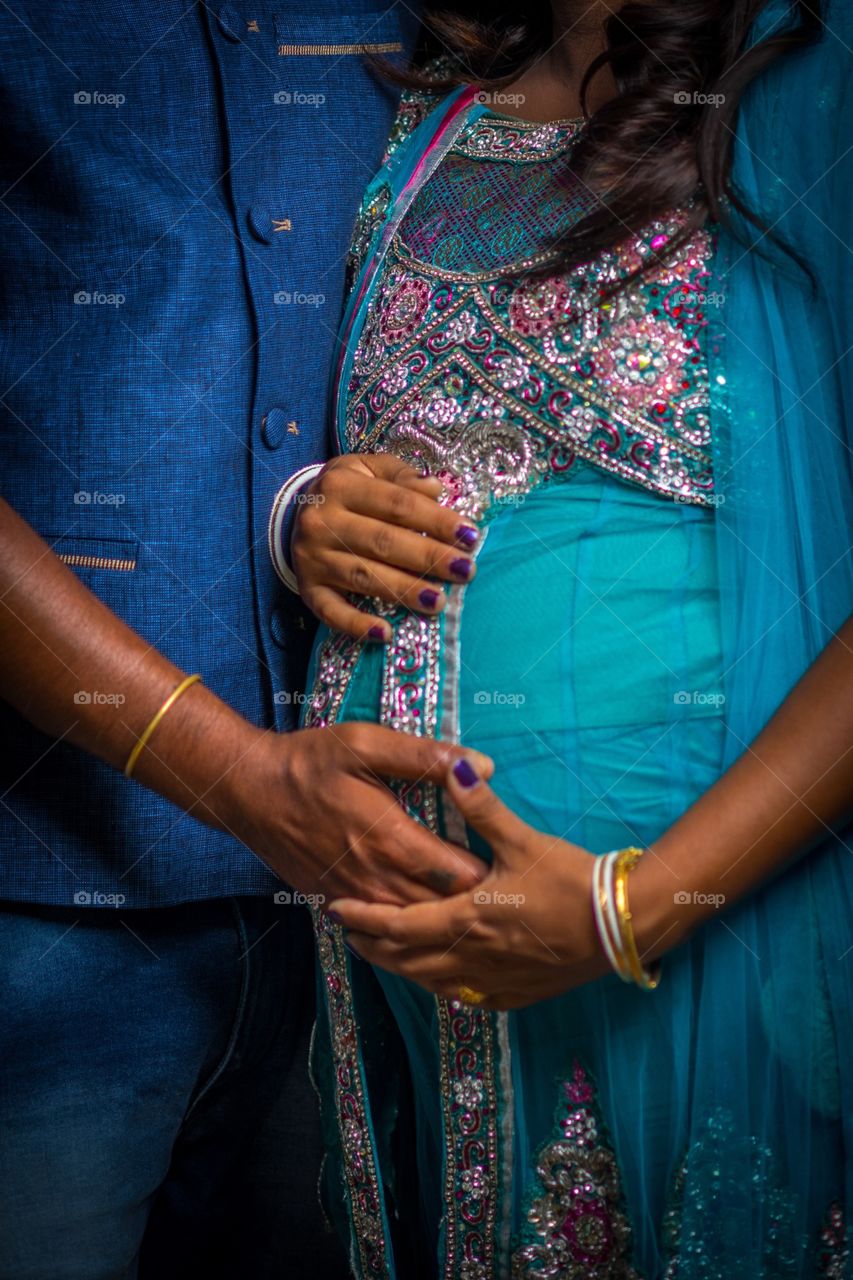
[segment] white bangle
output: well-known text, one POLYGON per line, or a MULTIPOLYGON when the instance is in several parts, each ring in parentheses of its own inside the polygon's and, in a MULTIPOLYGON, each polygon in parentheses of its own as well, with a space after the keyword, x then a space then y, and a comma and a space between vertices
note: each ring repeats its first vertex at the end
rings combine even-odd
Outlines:
POLYGON ((616 854, 609 853, 597 857, 594 864, 592 886, 593 909, 596 927, 603 950, 612 968, 620 977, 624 977, 622 969, 617 958, 616 948, 621 944, 618 929, 611 934, 612 920, 608 920, 610 905, 612 901, 612 869, 616 854), (611 883, 606 886, 607 872, 611 883))
POLYGON ((324 462, 305 466, 296 472, 288 479, 275 496, 271 511, 268 529, 268 541, 270 556, 277 575, 284 585, 298 595, 298 581, 286 558, 282 538, 282 532, 288 508, 298 492, 324 469, 324 462))

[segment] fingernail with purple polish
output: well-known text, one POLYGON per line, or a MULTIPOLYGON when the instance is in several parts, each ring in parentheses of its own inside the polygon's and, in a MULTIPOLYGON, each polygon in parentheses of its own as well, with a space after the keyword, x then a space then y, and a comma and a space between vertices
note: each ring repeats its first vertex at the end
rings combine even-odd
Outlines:
POLYGON ((471 788, 480 781, 479 777, 467 759, 461 758, 453 765, 453 773, 458 783, 465 788, 471 788))
POLYGON ((385 630, 379 625, 375 625, 370 627, 368 635, 371 640, 384 642, 386 638, 385 630))
POLYGON ((472 549, 477 543, 479 534, 477 529, 469 526, 461 526, 456 530, 455 541, 463 547, 467 549, 472 549))
POLYGON ((456 558, 450 564, 450 570, 455 576, 466 580, 470 577, 473 566, 472 561, 466 558, 456 558))
POLYGON ((439 599, 439 592, 431 589, 424 589, 419 594, 418 598, 420 603, 424 608, 430 609, 434 609, 439 599))

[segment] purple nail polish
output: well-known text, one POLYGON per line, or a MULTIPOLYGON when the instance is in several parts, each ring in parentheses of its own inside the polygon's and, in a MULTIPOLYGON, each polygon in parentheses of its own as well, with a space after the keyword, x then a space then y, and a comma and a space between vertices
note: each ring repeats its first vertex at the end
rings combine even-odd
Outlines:
POLYGON ((386 637, 384 629, 379 624, 369 627, 368 636, 371 640, 384 642, 386 637))
POLYGON ((453 765, 453 774, 460 785, 466 788, 471 788, 480 781, 479 777, 467 759, 461 758, 453 765))
POLYGON ((458 544, 467 549, 472 549, 477 543, 479 534, 477 529, 469 526, 460 526, 456 531, 455 536, 455 540, 458 544))
POLYGON ((419 594, 418 598, 420 603, 424 608, 430 609, 434 609, 439 599, 439 592, 431 589, 424 589, 419 594))
POLYGON ((336 925, 343 925, 343 917, 336 911, 330 910, 326 913, 329 920, 336 925))
POLYGON ((464 558, 457 558, 452 561, 449 566, 451 571, 455 576, 466 580, 470 577, 473 565, 471 560, 464 558))

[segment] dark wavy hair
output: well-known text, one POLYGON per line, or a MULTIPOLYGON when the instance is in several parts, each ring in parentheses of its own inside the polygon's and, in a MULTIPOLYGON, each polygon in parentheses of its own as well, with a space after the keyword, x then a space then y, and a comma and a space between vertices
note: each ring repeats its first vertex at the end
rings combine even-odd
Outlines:
MULTIPOLYGON (((758 42, 750 42, 751 29, 770 0, 630 0, 605 21, 606 49, 587 69, 580 92, 588 122, 573 153, 573 167, 597 198, 596 206, 556 246, 567 266, 590 258, 676 208, 690 208, 688 223, 668 247, 669 253, 704 220, 736 226, 756 244, 774 242, 810 273, 795 251, 777 239, 756 210, 748 208, 733 186, 731 176, 736 119, 741 98, 748 86, 772 65, 821 38, 825 26, 821 0, 790 0, 785 19, 758 42), (592 78, 607 64, 617 84, 617 96, 589 116, 585 107, 592 78)), ((400 84, 442 91, 461 83, 475 83, 489 91, 512 84, 554 42, 550 0, 478 0, 461 0, 455 5, 432 9, 427 16, 421 58, 448 53, 457 72, 439 75, 413 69, 393 76, 400 84)), ((584 1, 562 0, 563 16, 571 20, 574 10, 583 12, 584 1)))

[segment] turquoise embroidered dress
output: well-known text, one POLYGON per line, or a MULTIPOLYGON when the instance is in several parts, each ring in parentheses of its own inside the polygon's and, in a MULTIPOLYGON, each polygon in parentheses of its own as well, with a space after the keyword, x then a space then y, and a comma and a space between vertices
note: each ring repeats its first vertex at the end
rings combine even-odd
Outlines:
MULTIPOLYGON (((678 235, 684 220, 678 213, 580 269, 548 269, 552 236, 581 217, 589 197, 571 169, 577 122, 532 125, 495 115, 463 89, 412 122, 366 195, 353 246, 353 286, 341 345, 337 429, 341 450, 389 452, 424 465, 445 482, 446 502, 483 529, 475 581, 449 589, 448 609, 437 619, 387 609, 395 638, 386 649, 322 631, 316 647, 306 725, 362 719, 477 746, 496 759, 495 790, 527 823, 596 852, 653 840, 717 779, 731 758, 728 560, 720 566, 720 522, 731 488, 718 486, 717 397, 727 382, 720 356, 720 265, 713 235, 701 229, 640 279, 612 289, 678 235)), ((711 924, 666 959, 664 980, 653 995, 625 986, 614 976, 512 1014, 494 1014, 441 1000, 346 953, 340 929, 317 917, 323 995, 316 1062, 331 1116, 335 1186, 349 1226, 356 1275, 409 1279, 398 1258, 400 1235, 417 1219, 427 1276, 470 1280, 596 1277, 695 1280, 846 1274, 842 1030, 816 889, 782 878, 773 909, 786 923, 787 963, 779 964, 768 916, 711 924), (404 1151, 392 1139, 397 1085, 382 1065, 392 1040, 405 1051, 414 1091, 415 1126, 404 1151), (401 1202, 413 1167, 417 1204, 401 1202)), ((490 854, 435 787, 398 785, 401 801, 422 822, 484 856, 490 854)))

